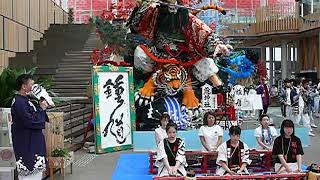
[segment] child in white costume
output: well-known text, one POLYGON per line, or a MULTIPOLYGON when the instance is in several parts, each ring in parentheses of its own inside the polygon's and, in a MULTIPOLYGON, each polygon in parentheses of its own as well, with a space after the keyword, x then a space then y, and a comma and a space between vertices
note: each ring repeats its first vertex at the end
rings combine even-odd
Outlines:
POLYGON ((247 145, 241 141, 240 142, 240 138, 241 130, 239 126, 231 126, 229 130, 229 133, 230 139, 222 144, 218 147, 218 156, 216 162, 218 166, 216 172, 216 174, 221 176, 226 175, 247 174, 249 174, 247 169, 246 167, 252 162, 249 158, 249 149, 247 145))
POLYGON ((187 164, 185 154, 185 145, 182 139, 176 137, 177 129, 177 125, 175 124, 170 124, 166 126, 167 135, 168 133, 168 138, 166 138, 162 141, 159 144, 157 150, 157 156, 155 165, 158 167, 158 176, 162 177, 165 176, 186 176, 186 172, 185 167, 187 167, 187 164))
POLYGON ((161 116, 160 120, 160 124, 161 126, 156 129, 155 130, 155 139, 157 147, 158 145, 162 140, 163 142, 163 139, 167 138, 166 127, 167 125, 170 120, 170 116, 166 113, 165 113, 161 116))

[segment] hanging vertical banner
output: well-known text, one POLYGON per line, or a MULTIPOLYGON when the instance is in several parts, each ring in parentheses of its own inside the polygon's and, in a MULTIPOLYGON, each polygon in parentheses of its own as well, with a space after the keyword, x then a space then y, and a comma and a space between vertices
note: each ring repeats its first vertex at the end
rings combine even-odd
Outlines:
POLYGON ((101 66, 93 66, 93 84, 95 125, 96 151, 97 153, 110 152, 132 148, 132 131, 135 127, 134 98, 133 73, 133 69, 129 67, 101 66))
POLYGON ((212 86, 208 85, 209 84, 204 84, 206 85, 202 86, 202 100, 201 102, 204 110, 213 109, 217 109, 217 95, 212 93, 212 86))
POLYGON ((242 99, 244 95, 244 87, 240 85, 235 85, 232 90, 233 97, 234 103, 235 110, 236 109, 241 109, 242 105, 242 99))

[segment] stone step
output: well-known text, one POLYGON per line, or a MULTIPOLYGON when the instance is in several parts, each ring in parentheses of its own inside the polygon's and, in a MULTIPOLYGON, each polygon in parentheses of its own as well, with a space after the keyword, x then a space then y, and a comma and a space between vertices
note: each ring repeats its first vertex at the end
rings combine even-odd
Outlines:
POLYGON ((67 82, 73 82, 77 81, 82 82, 86 82, 90 80, 92 78, 90 77, 54 77, 53 79, 54 81, 67 82))
POLYGON ((65 93, 57 93, 59 97, 85 97, 88 95, 85 93, 81 93, 83 92, 79 93, 77 92, 78 93, 74 92, 69 93, 63 92, 65 93))
POLYGON ((57 74, 62 73, 70 73, 68 74, 72 73, 79 74, 86 73, 90 74, 91 70, 91 68, 89 67, 82 67, 78 68, 68 67, 60 67, 58 68, 57 68, 56 72, 57 74))
POLYGON ((61 65, 91 65, 91 61, 86 61, 88 62, 77 62, 77 64, 74 63, 76 62, 63 62, 58 64, 61 65))
POLYGON ((91 76, 91 71, 90 69, 86 69, 84 70, 77 70, 79 71, 71 70, 64 70, 56 72, 54 77, 58 77, 66 75, 66 77, 71 76, 85 76, 83 75, 87 76, 91 76))
POLYGON ((54 78, 65 78, 63 77, 68 78, 79 77, 77 78, 82 77, 87 78, 91 78, 91 71, 88 72, 90 73, 86 72, 75 72, 71 73, 73 72, 69 73, 57 73, 57 74, 52 77, 54 78))
POLYGON ((97 45, 93 45, 91 46, 84 46, 83 49, 98 49, 97 45))
POLYGON ((72 110, 70 114, 70 112, 64 114, 64 121, 70 121, 70 117, 72 119, 74 118, 81 117, 86 114, 89 113, 91 113, 92 109, 92 105, 88 106, 87 106, 83 108, 79 109, 72 110))
POLYGON ((61 69, 59 68, 56 72, 56 74, 85 74, 89 75, 91 74, 91 70, 90 68, 76 69, 67 69, 69 68, 65 69, 66 68, 61 69))
POLYGON ((91 63, 91 59, 89 58, 69 58, 68 57, 61 59, 61 61, 62 63, 67 62, 77 63, 78 62, 87 62, 91 63))
POLYGON ((74 60, 79 59, 91 59, 91 53, 90 55, 86 55, 74 54, 67 54, 69 55, 65 55, 62 59, 76 59, 74 60))
POLYGON ((73 66, 68 66, 70 65, 66 66, 62 66, 58 64, 57 71, 62 70, 83 70, 92 69, 92 65, 88 66, 90 65, 84 64, 87 66, 83 66, 83 64, 80 64, 78 67, 78 64, 73 64, 73 66))
POLYGON ((69 129, 69 131, 65 131, 64 134, 65 139, 67 139, 71 137, 75 138, 80 136, 84 137, 83 136, 85 129, 86 128, 82 126, 82 125, 78 125, 80 126, 77 126, 73 128, 72 129, 72 133, 69 129))
POLYGON ((61 69, 62 70, 70 70, 74 69, 72 70, 77 69, 87 70, 89 69, 91 70, 92 69, 92 65, 84 64, 72 64, 74 65, 66 64, 59 64, 57 70, 57 71, 61 69))
POLYGON ((92 51, 86 51, 80 50, 82 51, 70 51, 66 52, 66 55, 74 55, 72 54, 81 55, 91 55, 92 53, 92 51))
MULTIPOLYGON (((72 142, 66 142, 64 143, 64 147, 70 151, 76 151, 82 148, 83 146, 83 137, 84 139, 83 135, 77 137, 72 139, 72 142)), ((88 140, 92 140, 92 143, 95 137, 94 136, 94 131, 92 130, 88 132, 87 137, 86 139, 88 140)))
POLYGON ((87 113, 82 116, 80 116, 76 118, 72 118, 71 122, 70 120, 64 121, 64 128, 65 130, 69 130, 70 132, 70 129, 78 126, 81 125, 85 128, 88 121, 91 115, 91 113, 87 113))
POLYGON ((84 63, 73 63, 67 62, 69 63, 60 63, 58 64, 58 68, 61 68, 70 67, 76 68, 81 67, 79 68, 83 67, 83 68, 85 67, 90 69, 92 68, 92 64, 86 62, 84 63))
POLYGON ((68 56, 63 56, 65 57, 61 58, 62 62, 63 60, 74 61, 76 62, 77 61, 85 60, 89 62, 90 60, 91 62, 91 56, 80 56, 70 55, 68 56))
POLYGON ((52 89, 86 89, 92 85, 77 84, 79 85, 69 84, 64 84, 62 85, 54 85, 53 84, 52 89))
POLYGON ((60 89, 52 88, 52 90, 53 92, 58 94, 63 93, 73 93, 71 92, 78 93, 86 93, 87 91, 87 89, 86 88, 78 89, 62 89, 58 88, 60 89))
POLYGON ((89 85, 89 82, 91 81, 73 81, 69 82, 65 81, 53 81, 52 84, 52 86, 59 85, 89 85))
POLYGON ((75 104, 71 103, 69 104, 64 104, 60 106, 61 105, 57 105, 57 107, 51 108, 47 110, 50 111, 54 111, 52 112, 57 111, 66 113, 70 113, 70 112, 84 108, 85 108, 85 104, 75 104))

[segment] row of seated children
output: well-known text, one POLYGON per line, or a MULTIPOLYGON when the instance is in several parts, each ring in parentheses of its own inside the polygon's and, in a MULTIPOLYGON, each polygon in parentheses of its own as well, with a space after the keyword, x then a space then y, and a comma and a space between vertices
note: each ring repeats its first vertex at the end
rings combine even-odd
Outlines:
MULTIPOLYGON (((200 127, 199 134, 200 140, 203 147, 202 151, 218 151, 218 156, 215 162, 218 166, 216 170, 216 175, 226 175, 247 174, 249 173, 246 167, 251 163, 249 156, 249 149, 247 145, 240 140, 241 130, 240 126, 232 126, 229 130, 230 139, 222 144, 223 131, 221 127, 215 123, 215 117, 213 113, 207 112, 204 116, 204 126, 200 127)), ((275 161, 275 172, 280 173, 301 172, 302 159, 303 151, 300 139, 294 134, 294 123, 290 120, 284 120, 281 125, 280 136, 277 137, 277 132, 274 127, 269 126, 269 118, 267 115, 263 115, 259 118, 261 125, 255 131, 255 136, 259 145, 258 149, 271 150, 275 161)), ((155 165, 158 167, 158 176, 185 176, 187 164, 185 154, 185 145, 182 139, 176 136, 177 130, 177 124, 168 124, 170 117, 168 114, 164 114, 161 118, 161 126, 155 130, 155 134, 157 146, 157 156, 155 165)))

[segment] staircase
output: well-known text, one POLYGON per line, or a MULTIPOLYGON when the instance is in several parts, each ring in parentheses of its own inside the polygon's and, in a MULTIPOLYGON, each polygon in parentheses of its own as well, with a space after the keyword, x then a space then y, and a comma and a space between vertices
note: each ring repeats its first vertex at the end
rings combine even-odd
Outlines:
MULTIPOLYGON (((84 130, 89 119, 91 114, 92 109, 91 90, 91 68, 92 70, 91 57, 92 51, 96 48, 101 48, 102 44, 99 38, 95 32, 91 32, 88 39, 85 43, 82 50, 76 51, 69 51, 65 53, 58 65, 56 72, 53 76, 53 82, 52 91, 55 92, 60 99, 68 101, 68 103, 64 103, 57 107, 52 110, 55 111, 61 111, 65 112, 64 116, 64 120, 65 139, 70 139, 70 141, 65 143, 65 145, 68 149, 75 150, 81 147, 82 143, 84 130)), ((93 132, 89 132, 88 137, 93 136, 93 132)))
MULTIPOLYGON (((95 30, 87 25, 52 25, 49 29, 39 41, 35 41, 34 48, 31 52, 25 53, 18 53, 16 57, 10 60, 10 67, 15 68, 26 68, 34 66, 38 67, 36 75, 40 77, 47 77, 52 78, 52 90, 56 95, 56 99, 61 102, 56 103, 56 107, 48 109, 48 111, 60 112, 64 112, 64 137, 68 140, 65 144, 65 147, 71 150, 78 150, 82 145, 83 135, 92 111, 91 86, 91 71, 92 67, 91 62, 91 56, 93 49, 103 47, 100 39, 95 32, 95 30)), ((90 132, 87 137, 93 136, 93 132, 90 132)))
POLYGON ((63 57, 58 65, 57 71, 53 78, 54 83, 52 89, 59 97, 86 97, 88 93, 91 94, 90 90, 91 84, 90 82, 91 78, 91 71, 92 67, 91 62, 91 55, 94 48, 101 48, 102 44, 99 38, 95 33, 91 33, 82 50, 80 51, 68 51, 64 57, 63 57))

